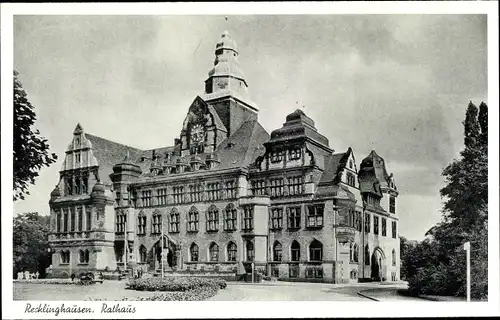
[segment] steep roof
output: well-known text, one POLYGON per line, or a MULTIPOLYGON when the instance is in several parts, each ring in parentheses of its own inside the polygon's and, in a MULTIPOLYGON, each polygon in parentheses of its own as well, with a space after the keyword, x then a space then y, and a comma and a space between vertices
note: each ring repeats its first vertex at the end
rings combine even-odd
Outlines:
POLYGON ((142 150, 129 146, 115 142, 87 133, 85 135, 87 139, 89 139, 92 144, 92 150, 93 154, 97 160, 99 167, 99 178, 103 184, 110 184, 111 182, 109 175, 114 171, 112 169, 114 165, 123 161, 127 154, 129 154, 130 159, 137 159, 143 152, 142 150))
POLYGON ((386 170, 384 161, 373 149, 368 156, 362 160, 358 174, 360 185, 360 191, 363 193, 371 193, 382 197, 381 187, 388 187, 389 177, 386 170))
POLYGON ((343 170, 346 166, 349 158, 352 153, 352 149, 353 148, 349 147, 346 152, 333 154, 328 157, 325 161, 325 167, 324 172, 320 180, 319 184, 335 183, 339 182, 341 178, 341 174, 343 170))
POLYGON ((286 117, 286 121, 281 128, 272 131, 270 141, 267 143, 274 143, 274 142, 287 140, 299 138, 307 138, 312 140, 329 149, 329 143, 328 139, 317 131, 314 121, 310 118, 302 111, 302 110, 298 109, 286 117))
POLYGON ((265 149, 262 144, 269 139, 269 134, 256 120, 244 122, 235 133, 220 143, 215 152, 220 162, 218 169, 225 169, 241 167, 246 167, 253 163, 257 157, 265 153, 265 149))

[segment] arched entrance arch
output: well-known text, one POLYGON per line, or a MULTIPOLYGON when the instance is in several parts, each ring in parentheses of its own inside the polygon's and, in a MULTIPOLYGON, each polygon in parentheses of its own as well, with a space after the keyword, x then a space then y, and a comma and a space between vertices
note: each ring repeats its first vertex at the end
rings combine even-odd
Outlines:
POLYGON ((386 259, 384 251, 379 247, 376 247, 373 252, 371 256, 371 277, 372 281, 382 281, 385 276, 387 267, 386 264, 386 259))
POLYGON ((167 268, 177 267, 177 250, 178 246, 176 242, 165 235, 161 238, 152 246, 150 258, 150 267, 156 270, 161 269, 162 255, 162 251, 164 256, 164 267, 167 268))

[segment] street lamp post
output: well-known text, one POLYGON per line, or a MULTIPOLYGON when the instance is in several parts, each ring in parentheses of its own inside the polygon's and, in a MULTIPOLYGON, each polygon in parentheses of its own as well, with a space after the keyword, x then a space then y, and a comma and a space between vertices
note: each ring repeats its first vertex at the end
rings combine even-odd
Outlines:
POLYGON ((464 249, 466 252, 466 263, 467 283, 467 302, 470 302, 471 300, 471 292, 470 273, 470 254, 471 246, 469 241, 464 244, 464 249))

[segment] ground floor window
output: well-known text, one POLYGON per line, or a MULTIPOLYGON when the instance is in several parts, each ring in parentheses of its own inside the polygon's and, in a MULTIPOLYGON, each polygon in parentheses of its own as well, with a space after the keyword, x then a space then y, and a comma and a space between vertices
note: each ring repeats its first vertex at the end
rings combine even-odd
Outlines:
POLYGON ((197 244, 193 243, 190 248, 190 261, 195 262, 199 261, 198 260, 198 257, 199 249, 197 244))
POLYGON ((297 264, 290 264, 289 267, 289 278, 298 278, 299 276, 299 265, 297 264))
POLYGON ((61 251, 60 255, 61 257, 61 264, 69 264, 70 260, 70 251, 68 250, 66 251, 61 251))
POLYGON ((271 276, 274 277, 278 278, 279 276, 279 265, 271 265, 271 276))
POLYGON ((143 245, 142 244, 139 250, 140 257, 140 261, 141 263, 145 263, 147 258, 147 250, 145 246, 143 245))
POLYGON ((247 261, 254 261, 254 246, 253 242, 249 240, 250 241, 247 241, 246 245, 247 257, 247 261))
POLYGON ((306 278, 323 278, 323 268, 321 267, 307 267, 306 270, 305 274, 306 278))
POLYGON ((79 253, 79 263, 82 264, 88 264, 89 262, 89 250, 80 250, 79 253))

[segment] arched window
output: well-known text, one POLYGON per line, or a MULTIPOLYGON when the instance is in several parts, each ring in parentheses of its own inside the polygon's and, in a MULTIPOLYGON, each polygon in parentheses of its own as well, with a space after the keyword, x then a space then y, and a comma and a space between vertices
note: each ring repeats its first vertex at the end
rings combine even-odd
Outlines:
POLYGON ((67 251, 61 251, 60 256, 61 254, 61 263, 64 264, 68 264, 70 261, 70 252, 69 250, 67 251))
POLYGON ((143 211, 141 211, 138 216, 138 235, 144 235, 146 234, 146 230, 147 218, 143 211))
POLYGON ((234 242, 230 242, 227 247, 227 260, 230 261, 236 261, 237 257, 237 247, 235 243, 234 242))
POLYGON ((248 240, 246 243, 246 249, 247 257, 247 261, 254 261, 254 245, 252 241, 248 240))
POLYGON ((300 244, 296 241, 294 240, 291 245, 291 261, 296 261, 297 263, 300 259, 300 244))
POLYGON ((197 209, 193 206, 190 210, 188 214, 188 220, 187 231, 190 232, 198 232, 199 222, 199 214, 197 209))
POLYGON ((315 239, 316 240, 313 240, 309 247, 309 260, 312 261, 322 261, 322 255, 323 247, 322 243, 315 239))
POLYGON ((273 249, 273 261, 282 261, 282 246, 280 242, 276 241, 274 244, 273 249))
POLYGON ((139 251, 140 257, 140 261, 141 263, 145 263, 147 259, 147 250, 145 246, 143 245, 141 245, 139 251))
POLYGON ((193 262, 197 262, 199 257, 199 248, 197 244, 193 243, 192 243, 190 247, 190 261, 193 262))
POLYGON ((396 252, 394 248, 392 251, 392 265, 395 266, 396 266, 396 252))
POLYGON ((89 251, 87 248, 85 251, 85 263, 89 263, 89 251))
POLYGON ((359 256, 358 258, 359 252, 358 252, 359 250, 359 246, 358 248, 357 244, 354 244, 353 248, 354 262, 359 262, 359 256))
POLYGON ((207 212, 206 221, 206 230, 209 231, 218 231, 219 227, 219 212, 218 208, 214 205, 212 205, 208 208, 207 212))
POLYGON ((151 233, 154 234, 161 234, 162 232, 162 216, 160 212, 159 211, 155 211, 152 216, 152 228, 151 233))
POLYGON ((237 211, 235 207, 231 202, 230 204, 228 204, 225 210, 224 217, 224 230, 228 231, 232 231, 236 230, 237 215, 237 211))
POLYGON ((85 252, 83 250, 79 250, 79 263, 81 264, 85 263, 85 252))
POLYGON ((370 254, 369 247, 367 244, 365 247, 364 257, 364 261, 365 265, 370 265, 370 254))
POLYGON ((179 228, 179 220, 180 216, 179 211, 175 208, 173 208, 170 214, 170 227, 169 231, 172 233, 177 233, 180 231, 179 228))
POLYGON ((219 246, 215 243, 213 241, 209 248, 210 257, 210 261, 212 262, 216 262, 219 261, 219 246))

